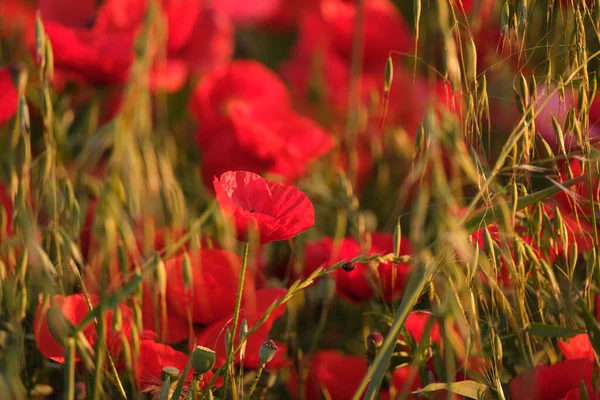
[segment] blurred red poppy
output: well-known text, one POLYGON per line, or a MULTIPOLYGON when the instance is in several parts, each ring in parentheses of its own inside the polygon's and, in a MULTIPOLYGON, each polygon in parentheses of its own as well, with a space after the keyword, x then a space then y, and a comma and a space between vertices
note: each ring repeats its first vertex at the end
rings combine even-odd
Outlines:
MULTIPOLYGON (((352 52, 354 21, 357 6, 352 2, 337 0, 322 0, 319 8, 305 12, 300 19, 299 30, 299 38, 293 49, 292 56, 283 66, 282 73, 291 84, 293 92, 304 100, 307 109, 313 114, 329 121, 337 121, 345 117, 345 112, 348 105, 351 56, 352 52)), ((386 0, 365 1, 363 34, 364 48, 362 72, 359 83, 359 93, 361 104, 368 108, 373 105, 373 93, 381 100, 381 91, 383 87, 385 66, 390 51, 411 53, 414 44, 414 40, 406 23, 399 12, 392 3, 386 0)), ((416 78, 397 63, 392 84, 390 105, 388 109, 388 122, 392 123, 404 118, 410 123, 404 128, 412 135, 421 119, 429 98, 427 86, 421 78, 416 78), (406 107, 406 98, 412 98, 411 107, 406 107)), ((369 114, 374 116, 373 126, 377 127, 382 105, 378 103, 375 110, 369 114)))
POLYGON ((600 398, 600 394, 598 394, 595 398, 594 395, 594 389, 592 385, 587 384, 585 385, 587 393, 587 396, 583 397, 585 396, 580 392, 580 388, 576 388, 569 391, 564 398, 560 399, 561 400, 571 400, 592 399, 599 400, 600 398))
POLYGON ((155 297, 153 292, 148 284, 144 282, 143 287, 142 312, 143 328, 147 330, 151 330, 155 332, 160 333, 159 337, 164 337, 164 342, 171 344, 179 343, 188 339, 190 334, 190 329, 188 320, 178 315, 168 307, 166 310, 166 321, 163 317, 160 304, 155 304, 155 299, 159 300, 160 295, 155 297), (164 335, 162 330, 165 330, 164 335))
MULTIPOLYGON (((368 368, 366 357, 355 355, 348 355, 335 350, 320 350, 313 354, 311 358, 305 390, 306 400, 317 400, 322 398, 321 393, 327 393, 326 398, 337 399, 351 399, 358 388, 359 384, 366 373, 368 368)), ((408 392, 417 390, 421 385, 417 370, 413 370, 411 375, 411 367, 404 367, 395 370, 392 376, 392 383, 397 391, 403 390, 406 384, 408 392)), ((300 384, 297 376, 292 376, 288 384, 288 391, 293 395, 300 395, 300 384)), ((390 399, 388 391, 382 391, 381 399, 390 399)))
POLYGON ((222 0, 216 3, 217 8, 229 16, 236 25, 243 26, 259 24, 270 19, 282 6, 285 0, 260 0, 250 3, 243 0, 222 0))
POLYGON ((566 360, 578 359, 585 358, 595 361, 595 354, 588 335, 586 334, 579 334, 565 340, 558 340, 557 343, 560 350, 566 360))
POLYGON ((0 31, 0 36, 2 39, 15 38, 22 38, 28 46, 33 44, 35 39, 34 33, 35 15, 35 8, 30 4, 22 0, 2 0, 0 3, 0 14, 1 18, 0 31))
POLYGON ((0 126, 9 121, 17 113, 18 97, 17 88, 12 78, 12 75, 9 67, 0 68, 0 126))
POLYGON ((564 398, 571 391, 576 391, 582 381, 587 385, 591 385, 594 366, 594 361, 585 358, 585 359, 566 360, 557 364, 548 366, 543 365, 537 366, 518 375, 511 381, 510 388, 511 398, 516 399, 541 400, 559 400, 564 398))
POLYGON ((37 4, 43 19, 47 21, 53 21, 74 27, 84 27, 90 25, 93 21, 97 0, 80 0, 76 1, 68 0, 38 0, 37 4))
MULTIPOLYGON (((366 0, 364 6, 363 41, 364 45, 363 62, 365 68, 371 67, 380 68, 384 66, 390 51, 401 53, 410 53, 415 44, 409 27, 393 3, 387 0, 366 0)), ((354 2, 339 0, 322 0, 320 12, 327 27, 327 31, 331 36, 332 44, 338 53, 348 60, 352 57, 353 35, 355 22, 356 6, 354 2)))
MULTIPOLYGON (((192 322, 208 325, 228 315, 235 307, 235 302, 241 266, 241 257, 224 250, 214 249, 193 250, 189 255, 191 262, 193 283, 190 291, 186 290, 183 278, 183 256, 179 256, 166 261, 165 265, 167 273, 167 302, 171 310, 187 321, 188 306, 191 307, 192 322)), ((243 298, 253 297, 254 281, 253 276, 246 276, 243 298)))
MULTIPOLYGON (((40 302, 35 312, 34 327, 34 334, 37 347, 44 356, 60 363, 64 362, 64 347, 52 336, 50 328, 48 327, 47 314, 51 304, 40 302)), ((80 323, 90 311, 86 300, 83 294, 75 294, 69 296, 55 295, 53 298, 54 305, 60 309, 66 320, 76 325, 80 323)), ((105 314, 107 330, 106 341, 109 353, 114 357, 118 355, 121 349, 121 342, 119 334, 113 330, 113 311, 111 310, 105 314)), ((123 305, 119 306, 122 316, 122 332, 126 337, 129 335, 130 325, 132 318, 132 313, 130 309, 123 305)), ((95 326, 91 324, 82 333, 92 346, 96 343, 97 334, 95 326)), ((100 301, 99 297, 90 294, 89 298, 92 305, 96 306, 100 301)), ((54 321, 54 323, 60 323, 60 321, 54 321)))
MULTIPOLYGON (((225 345, 225 330, 232 329, 233 321, 233 312, 228 316, 212 324, 198 333, 196 339, 197 344, 213 349, 217 355, 215 368, 219 368, 226 362, 225 345)), ((260 327, 248 337, 243 363, 245 369, 257 369, 259 365, 259 351, 263 342, 269 338, 269 333, 275 321, 282 316, 285 310, 283 305, 274 310, 260 327)), ((285 295, 286 289, 261 289, 256 292, 256 296, 252 304, 247 301, 240 313, 240 321, 246 319, 249 329, 253 327, 262 317, 271 304, 285 295)), ((286 348, 283 344, 276 342, 279 348, 274 357, 267 365, 266 369, 276 369, 284 367, 290 364, 285 358, 286 348)), ((239 339, 239 325, 238 330, 235 334, 235 344, 239 339)), ((239 364, 239 354, 236 354, 235 364, 239 364)))
POLYGON ((229 103, 243 104, 252 107, 269 109, 289 108, 291 103, 287 89, 283 83, 275 74, 258 62, 249 60, 237 60, 226 66, 218 68, 203 77, 196 88, 190 102, 191 111, 197 119, 201 128, 198 132, 197 140, 202 147, 216 132, 231 126, 230 122, 229 103))
POLYGON ((77 79, 95 84, 104 84, 123 83, 128 77, 129 69, 133 61, 133 46, 134 34, 128 34, 105 32, 99 32, 87 29, 73 28, 51 21, 44 21, 44 27, 53 47, 54 55, 54 63, 57 71, 72 75, 77 79))
MULTIPOLYGON (((159 394, 162 387, 161 374, 164 367, 170 366, 177 368, 182 375, 190 357, 178 351, 167 345, 156 342, 150 339, 145 339, 140 341, 140 348, 139 357, 136 364, 136 378, 138 386, 143 393, 154 394, 159 394)), ((213 376, 213 372, 209 372, 199 377, 200 389, 204 389, 213 376)), ((188 376, 184 378, 188 381, 192 378, 194 372, 190 369, 188 376)), ((187 383, 183 388, 187 390, 187 383)))
POLYGON ((219 205, 224 214, 232 218, 235 224, 238 239, 244 241, 249 239, 249 229, 257 230, 260 236, 260 243, 265 243, 289 239, 306 230, 314 225, 314 207, 306 195, 295 187, 281 183, 266 180, 256 174, 245 171, 229 171, 214 180, 214 187, 219 205))
MULTIPOLYGON (((159 89, 171 92, 179 90, 184 84, 190 74, 201 74, 215 67, 226 64, 230 59, 233 52, 233 27, 227 16, 207 2, 192 0, 161 0, 162 9, 167 25, 167 52, 165 60, 158 60, 151 72, 150 78, 151 88, 155 90, 159 89)), ((142 26, 145 12, 149 4, 148 0, 127 0, 127 6, 120 0, 107 0, 99 7, 96 29, 102 31, 110 32, 137 33, 142 26)))
MULTIPOLYGON (((593 200, 597 203, 600 199, 600 190, 597 177, 592 177, 592 185, 591 189, 588 179, 583 181, 566 189, 553 197, 553 198, 562 211, 577 215, 583 218, 589 217, 591 213, 590 192, 593 193, 593 200)), ((564 160, 559 166, 560 181, 564 182, 572 178, 576 178, 589 173, 589 168, 593 168, 592 164, 586 163, 584 172, 584 162, 578 159, 574 158, 568 161, 568 166, 564 160), (567 168, 572 172, 570 176, 568 172, 567 168)))
POLYGON ((246 151, 256 155, 259 159, 267 161, 270 165, 267 171, 289 178, 295 178, 304 174, 307 165, 328 152, 333 147, 333 141, 330 135, 317 124, 311 120, 300 116, 290 109, 274 109, 270 107, 248 107, 243 104, 235 103, 230 103, 229 110, 237 140, 246 151))
MULTIPOLYGON (((401 295, 409 269, 408 264, 402 263, 395 264, 391 263, 384 263, 374 268, 364 264, 356 264, 351 272, 339 268, 335 273, 336 287, 339 293, 361 301, 373 298, 381 294, 386 301, 390 301, 401 295)), ((309 274, 321 265, 329 266, 340 261, 349 260, 364 253, 360 243, 351 238, 342 239, 337 245, 331 238, 326 237, 318 241, 307 243, 305 254, 305 273, 309 274)), ((394 251, 393 235, 385 233, 373 233, 370 240, 371 246, 365 254, 369 255, 380 254, 388 254, 394 251)), ((411 246, 407 238, 401 238, 401 255, 411 254, 411 246)))

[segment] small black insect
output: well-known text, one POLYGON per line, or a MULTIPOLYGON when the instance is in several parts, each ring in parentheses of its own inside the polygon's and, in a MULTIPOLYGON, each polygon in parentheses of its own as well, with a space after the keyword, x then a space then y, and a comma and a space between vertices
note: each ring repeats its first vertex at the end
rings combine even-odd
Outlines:
POLYGON ((342 265, 342 269, 347 272, 349 272, 353 271, 356 267, 354 263, 350 262, 347 262, 342 265))

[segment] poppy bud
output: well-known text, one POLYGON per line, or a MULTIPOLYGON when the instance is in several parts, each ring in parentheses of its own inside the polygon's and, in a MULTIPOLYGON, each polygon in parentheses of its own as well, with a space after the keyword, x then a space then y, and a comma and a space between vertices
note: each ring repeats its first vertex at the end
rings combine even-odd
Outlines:
POLYGON ((59 344, 64 345, 64 341, 68 336, 71 328, 69 323, 63 313, 61 309, 57 306, 51 306, 48 310, 46 316, 47 323, 50 334, 55 341, 59 344))
POLYGON ((367 345, 370 346, 374 346, 375 348, 379 348, 383 344, 383 340, 384 340, 383 336, 380 332, 374 331, 367 336, 367 345))
POLYGON ((201 346, 197 346, 194 350, 191 355, 191 365, 194 370, 196 374, 202 375, 210 371, 214 367, 216 360, 216 353, 211 349, 201 346))
POLYGON ((381 333, 375 331, 370 333, 367 337, 367 360, 369 365, 371 365, 375 359, 377 352, 378 348, 383 344, 383 337, 381 333))
POLYGON ((260 365, 264 365, 271 361, 275 355, 277 350, 278 349, 273 340, 268 340, 263 342, 259 351, 259 361, 260 365))
POLYGON ((167 366, 162 369, 161 374, 161 381, 164 382, 169 378, 170 383, 177 381, 179 377, 181 371, 177 368, 172 366, 167 366))
POLYGON ((356 267, 354 263, 350 262, 347 262, 342 265, 342 269, 347 272, 349 272, 353 271, 356 267))

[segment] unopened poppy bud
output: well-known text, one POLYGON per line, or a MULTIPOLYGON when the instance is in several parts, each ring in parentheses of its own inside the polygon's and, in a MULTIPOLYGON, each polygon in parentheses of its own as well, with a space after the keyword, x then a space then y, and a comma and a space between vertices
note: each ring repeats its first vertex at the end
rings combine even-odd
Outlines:
POLYGON ((384 340, 383 336, 380 332, 374 331, 367 336, 367 342, 368 346, 374 346, 375 348, 379 348, 383 344, 383 340, 384 340))
POLYGON ((367 337, 367 352, 366 352, 368 364, 371 365, 376 357, 378 348, 383 344, 383 337, 381 333, 375 331, 370 333, 367 337))
POLYGON ((50 335, 58 344, 63 345, 70 332, 70 325, 63 313, 61 309, 57 306, 51 306, 48 310, 46 314, 46 319, 50 335))
POLYGON ((191 355, 191 365, 196 374, 202 375, 212 370, 215 364, 216 360, 216 353, 211 349, 201 346, 197 346, 194 350, 191 355))
POLYGON ((342 269, 347 272, 349 272, 353 271, 356 267, 356 265, 352 262, 347 262, 342 265, 342 269))
POLYGON ((264 365, 271 361, 274 357, 278 349, 273 340, 268 340, 263 342, 259 351, 259 361, 260 365, 264 365))
POLYGON ((169 381, 172 383, 178 380, 180 374, 180 370, 178 368, 171 366, 167 366, 162 369, 161 374, 161 381, 164 382, 169 378, 169 381))

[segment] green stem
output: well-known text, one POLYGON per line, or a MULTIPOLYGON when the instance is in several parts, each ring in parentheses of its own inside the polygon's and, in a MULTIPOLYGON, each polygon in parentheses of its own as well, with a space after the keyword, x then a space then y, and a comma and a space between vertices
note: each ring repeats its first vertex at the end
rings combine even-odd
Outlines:
POLYGON ((71 400, 75 398, 75 354, 76 342, 73 337, 69 337, 66 342, 65 351, 65 364, 64 385, 63 398, 66 400, 71 400))
POLYGON ((361 398, 364 390, 368 387, 364 399, 372 400, 376 397, 392 356, 397 339, 404 324, 408 316, 414 307, 427 283, 431 278, 435 264, 433 263, 425 266, 418 265, 414 274, 410 280, 405 294, 396 312, 395 319, 379 351, 377 356, 360 383, 358 388, 353 397, 353 400, 357 400, 361 398))
POLYGON ((265 363, 261 363, 256 376, 255 379, 254 379, 247 398, 249 400, 251 399, 254 392, 258 383, 263 370, 266 364, 265 363))
POLYGON ((233 361, 234 353, 234 348, 235 338, 237 330, 242 297, 248 257, 249 249, 249 242, 244 242, 242 263, 235 307, 234 311, 232 335, 230 343, 228 343, 229 349, 227 355, 227 359, 225 372, 223 397, 226 397, 227 393, 230 375, 230 367, 233 361))

